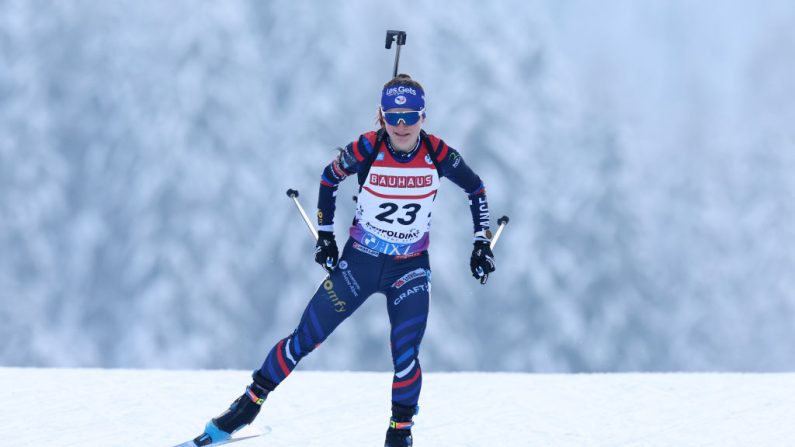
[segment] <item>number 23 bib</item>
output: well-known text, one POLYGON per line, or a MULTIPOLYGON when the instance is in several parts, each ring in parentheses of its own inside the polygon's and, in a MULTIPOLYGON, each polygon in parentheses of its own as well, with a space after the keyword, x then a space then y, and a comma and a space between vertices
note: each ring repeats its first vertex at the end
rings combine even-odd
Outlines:
POLYGON ((382 147, 371 167, 357 199, 356 218, 354 225, 351 229, 351 236, 364 246, 388 255, 406 255, 426 250, 429 244, 429 233, 431 221, 431 210, 440 182, 436 168, 427 152, 425 144, 421 144, 419 152, 411 161, 402 163, 395 160, 386 147, 382 147))

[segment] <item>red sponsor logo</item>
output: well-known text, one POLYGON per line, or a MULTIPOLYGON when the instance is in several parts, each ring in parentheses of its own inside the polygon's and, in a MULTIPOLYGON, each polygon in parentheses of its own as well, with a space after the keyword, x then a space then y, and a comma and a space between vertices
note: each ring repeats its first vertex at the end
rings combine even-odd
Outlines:
POLYGON ((379 174, 370 174, 370 185, 394 188, 418 188, 429 187, 433 185, 433 175, 413 176, 383 175, 379 174))

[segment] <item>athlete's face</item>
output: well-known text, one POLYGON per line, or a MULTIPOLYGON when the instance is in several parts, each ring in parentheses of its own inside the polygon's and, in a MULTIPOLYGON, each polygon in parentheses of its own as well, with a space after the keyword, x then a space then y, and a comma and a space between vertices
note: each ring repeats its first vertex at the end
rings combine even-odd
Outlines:
MULTIPOLYGON (((423 124, 426 118, 423 115, 417 122, 411 125, 407 125, 404 120, 400 120, 397 125, 392 125, 385 121, 385 126, 394 150, 402 152, 409 152, 415 148, 423 124)), ((389 113, 394 112, 410 112, 413 110, 406 108, 392 108, 384 111, 389 113)))

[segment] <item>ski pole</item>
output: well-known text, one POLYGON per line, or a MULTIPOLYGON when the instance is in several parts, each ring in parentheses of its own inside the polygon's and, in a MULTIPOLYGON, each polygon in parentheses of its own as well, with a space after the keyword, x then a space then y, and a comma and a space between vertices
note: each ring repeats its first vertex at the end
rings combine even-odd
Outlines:
POLYGON ((303 208, 298 200, 299 192, 293 189, 288 189, 286 193, 288 197, 292 199, 300 212, 302 216, 304 221, 312 234, 315 240, 319 239, 318 238, 318 234, 316 230, 305 212, 303 208))
POLYGON ((406 39, 406 32, 397 30, 386 30, 386 37, 385 48, 390 50, 394 41, 397 45, 395 58, 393 74, 393 78, 397 77, 401 46, 405 45, 406 39))
POLYGON ((509 217, 505 215, 498 219, 499 226, 493 238, 490 243, 490 248, 493 250, 501 234, 505 227, 509 222, 509 217))
MULTIPOLYGON (((312 224, 300 203, 298 200, 299 192, 293 189, 288 189, 287 194, 294 202, 301 214, 303 219, 313 236, 316 241, 319 239, 318 233, 312 224)), ((326 264, 330 269, 334 267, 327 259, 326 264)), ((326 270, 325 267, 321 266, 322 267, 326 270)))
MULTIPOLYGON (((493 250, 506 225, 508 224, 509 220, 508 216, 502 216, 498 221, 499 226, 495 234, 490 243, 490 249, 493 250)), ((482 275, 480 278, 480 283, 485 285, 488 279, 489 275, 488 273, 484 273, 481 267, 477 268, 478 273, 482 275)))

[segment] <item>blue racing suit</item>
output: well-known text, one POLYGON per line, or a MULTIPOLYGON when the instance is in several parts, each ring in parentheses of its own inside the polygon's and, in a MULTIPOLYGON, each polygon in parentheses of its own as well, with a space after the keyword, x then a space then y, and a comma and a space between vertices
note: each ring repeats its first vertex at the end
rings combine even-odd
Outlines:
POLYGON ((431 274, 428 251, 431 209, 440 177, 448 177, 468 193, 475 234, 489 229, 489 215, 483 182, 463 161, 459 153, 432 135, 420 139, 415 149, 406 155, 392 150, 387 136, 380 142, 371 131, 347 146, 323 171, 318 204, 319 229, 332 230, 337 185, 348 176, 369 169, 366 181, 361 185, 356 215, 337 267, 325 278, 308 304, 296 329, 273 347, 257 373, 275 386, 285 379, 301 360, 321 343, 372 294, 379 292, 385 294, 391 329, 391 346, 394 371, 392 390, 392 402, 409 408, 417 405, 422 383, 422 374, 418 355, 428 319, 431 284, 431 274), (368 159, 375 160, 370 167, 365 165, 368 159))

